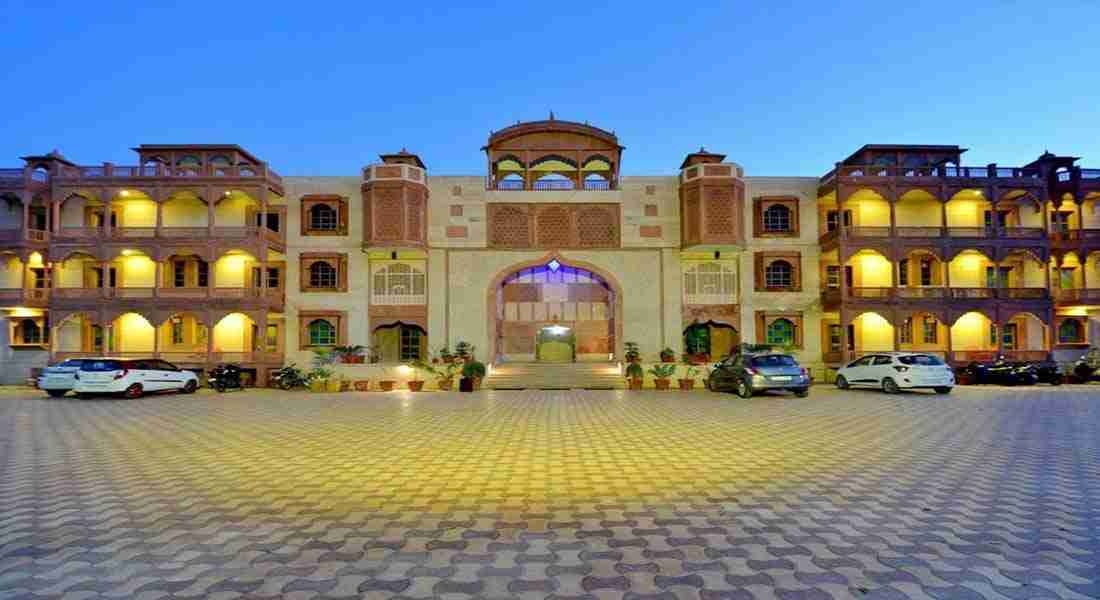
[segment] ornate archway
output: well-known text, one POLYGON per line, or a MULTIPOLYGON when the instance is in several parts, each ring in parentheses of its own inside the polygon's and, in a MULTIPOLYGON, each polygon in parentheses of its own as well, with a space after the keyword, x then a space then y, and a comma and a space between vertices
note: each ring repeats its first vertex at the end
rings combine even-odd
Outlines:
POLYGON ((492 360, 526 361, 553 356, 554 361, 562 360, 562 352, 540 352, 539 344, 561 344, 560 336, 546 336, 548 328, 567 333, 574 361, 606 361, 621 355, 622 308, 621 287, 609 273, 591 264, 567 259, 556 254, 550 254, 540 259, 519 263, 504 270, 493 279, 488 291, 488 311, 490 351, 488 355, 492 360))

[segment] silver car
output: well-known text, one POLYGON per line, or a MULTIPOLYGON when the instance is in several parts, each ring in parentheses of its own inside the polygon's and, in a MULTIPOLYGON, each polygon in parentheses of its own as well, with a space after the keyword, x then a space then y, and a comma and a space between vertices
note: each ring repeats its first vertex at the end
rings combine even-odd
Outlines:
POLYGON ((728 357, 716 365, 708 380, 709 389, 716 391, 732 390, 742 397, 748 398, 757 392, 768 390, 790 390, 800 397, 808 396, 811 380, 808 373, 791 355, 776 353, 739 353, 728 357))
POLYGON ((62 397, 69 391, 73 390, 76 380, 76 374, 86 361, 95 359, 68 359, 58 364, 44 368, 37 381, 38 388, 45 391, 52 397, 62 397))

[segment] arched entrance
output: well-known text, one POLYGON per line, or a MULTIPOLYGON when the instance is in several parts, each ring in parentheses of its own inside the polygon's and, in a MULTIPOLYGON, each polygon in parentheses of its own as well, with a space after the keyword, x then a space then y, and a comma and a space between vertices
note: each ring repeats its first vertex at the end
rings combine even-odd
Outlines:
POLYGON ((514 266, 495 279, 490 289, 491 356, 502 361, 538 361, 542 362, 607 361, 618 353, 616 332, 621 320, 621 300, 618 285, 594 266, 551 255, 542 259, 514 266))

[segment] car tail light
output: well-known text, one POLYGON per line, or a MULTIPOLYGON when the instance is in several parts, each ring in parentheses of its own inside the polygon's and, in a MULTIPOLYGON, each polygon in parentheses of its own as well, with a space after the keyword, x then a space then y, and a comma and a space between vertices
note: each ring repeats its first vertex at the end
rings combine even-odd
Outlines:
POLYGON ((893 368, 898 372, 906 372, 910 369, 906 366, 894 366, 893 368))
POLYGON ((122 370, 115 374, 114 378, 112 379, 117 380, 124 378, 128 373, 128 370, 126 369, 122 369, 122 370))

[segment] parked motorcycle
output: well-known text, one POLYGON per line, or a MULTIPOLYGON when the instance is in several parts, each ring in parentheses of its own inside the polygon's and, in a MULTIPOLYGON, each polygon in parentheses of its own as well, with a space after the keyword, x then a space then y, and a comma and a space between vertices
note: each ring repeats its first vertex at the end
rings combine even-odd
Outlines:
POLYGON ((270 373, 270 378, 274 386, 284 390, 288 390, 300 387, 305 387, 308 383, 306 375, 292 363, 270 373))
POLYGON ((225 392, 231 389, 243 389, 241 378, 241 370, 239 366, 231 364, 223 364, 211 369, 209 380, 209 385, 219 392, 225 392))
POLYGON ((1100 381, 1100 348, 1091 348, 1087 353, 1074 362, 1072 372, 1075 380, 1082 383, 1086 383, 1092 381, 1100 381))
POLYGON ((1064 376, 1059 370, 1057 364, 1051 361, 1029 362, 1011 362, 1001 356, 989 363, 983 363, 973 362, 960 369, 960 374, 972 384, 990 384, 1011 386, 1022 385, 1033 385, 1037 383, 1046 383, 1052 385, 1060 385, 1064 380, 1064 376))

